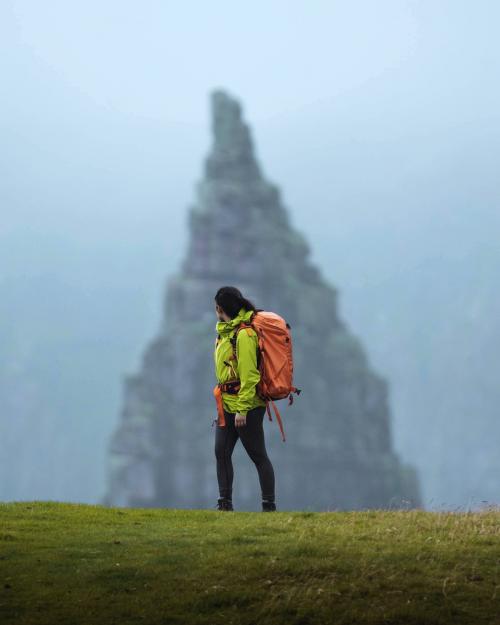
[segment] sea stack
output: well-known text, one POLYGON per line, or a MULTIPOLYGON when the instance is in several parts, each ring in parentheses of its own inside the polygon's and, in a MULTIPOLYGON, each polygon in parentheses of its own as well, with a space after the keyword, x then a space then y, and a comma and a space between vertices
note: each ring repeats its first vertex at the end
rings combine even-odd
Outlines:
MULTIPOLYGON (((256 158, 251 131, 243 119, 240 103, 221 89, 211 94, 213 147, 205 161, 203 177, 196 187, 196 201, 189 209, 189 244, 178 272, 167 280, 162 321, 157 335, 145 348, 139 372, 125 377, 123 404, 119 424, 110 441, 107 492, 103 502, 108 505, 149 507, 214 508, 218 497, 214 448, 216 407, 212 392, 215 381, 213 362, 215 327, 214 295, 220 286, 235 285, 259 308, 280 313, 291 326, 295 361, 294 382, 303 391, 290 407, 286 400, 278 402, 288 439, 283 443, 275 420, 264 422, 268 452, 275 468, 277 505, 279 509, 335 510, 413 507, 421 506, 418 480, 414 468, 403 463, 393 449, 388 382, 372 368, 363 345, 338 315, 338 290, 323 277, 320 269, 311 262, 308 242, 292 224, 277 187, 266 179, 256 158)), ((234 469, 233 502, 238 510, 259 510, 260 492, 256 469, 238 441, 233 456, 234 469)))

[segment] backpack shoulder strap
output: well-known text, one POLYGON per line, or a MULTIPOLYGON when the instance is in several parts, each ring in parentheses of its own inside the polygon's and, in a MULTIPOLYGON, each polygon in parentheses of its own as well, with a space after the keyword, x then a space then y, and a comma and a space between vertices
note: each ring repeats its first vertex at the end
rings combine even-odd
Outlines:
POLYGON ((251 323, 241 323, 235 330, 232 337, 230 338, 230 342, 232 346, 233 352, 233 358, 235 359, 237 358, 236 353, 236 347, 237 337, 240 330, 245 329, 249 337, 250 336, 257 335, 251 323))

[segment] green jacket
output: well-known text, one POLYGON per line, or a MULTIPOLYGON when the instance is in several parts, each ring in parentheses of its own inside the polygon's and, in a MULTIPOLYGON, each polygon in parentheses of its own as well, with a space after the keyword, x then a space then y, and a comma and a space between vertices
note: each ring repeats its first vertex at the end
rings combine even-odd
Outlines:
POLYGON ((257 352, 258 340, 255 332, 252 328, 250 336, 245 329, 238 333, 236 345, 236 351, 237 361, 229 359, 233 352, 230 340, 239 324, 250 319, 252 312, 242 307, 236 317, 227 322, 218 321, 216 325, 216 331, 221 338, 216 340, 214 355, 215 371, 217 382, 222 383, 236 379, 240 380, 240 391, 236 394, 222 393, 223 404, 226 412, 239 413, 246 416, 248 411, 258 406, 265 406, 266 402, 259 397, 256 392, 256 386, 260 379, 260 373, 257 367, 257 352))

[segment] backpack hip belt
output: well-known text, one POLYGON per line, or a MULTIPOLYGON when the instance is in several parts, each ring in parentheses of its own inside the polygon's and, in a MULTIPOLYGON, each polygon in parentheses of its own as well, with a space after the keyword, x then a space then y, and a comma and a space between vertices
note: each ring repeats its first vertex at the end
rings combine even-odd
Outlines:
POLYGON ((226 424, 225 419, 223 403, 222 397, 222 393, 225 392, 229 394, 237 394, 240 388, 240 380, 231 380, 224 383, 219 383, 214 387, 213 392, 216 401, 218 417, 217 422, 220 427, 225 427, 226 424))
MULTIPOLYGON (((233 380, 223 383, 219 383, 214 387, 213 391, 216 401, 218 417, 217 422, 220 427, 226 427, 223 403, 222 397, 222 393, 225 392, 229 394, 237 394, 241 385, 239 380, 233 380)), ((275 403, 271 399, 263 398, 266 403, 266 411, 271 422, 273 420, 269 406, 270 403, 274 410, 281 433, 283 442, 285 442, 285 434, 280 413, 275 403)), ((293 399, 290 393, 289 405, 293 400, 293 399)), ((294 392, 298 390, 300 394, 300 390, 293 388, 294 392)))

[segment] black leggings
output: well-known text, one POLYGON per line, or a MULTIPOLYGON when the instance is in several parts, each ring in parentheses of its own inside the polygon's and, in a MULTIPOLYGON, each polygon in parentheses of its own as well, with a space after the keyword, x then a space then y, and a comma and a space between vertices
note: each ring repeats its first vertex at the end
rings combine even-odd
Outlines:
POLYGON ((215 452, 217 467, 217 475, 220 497, 232 499, 233 470, 232 455, 236 443, 239 437, 245 449, 257 468, 261 490, 262 499, 275 502, 275 480, 273 467, 266 450, 264 436, 263 421, 266 410, 264 406, 259 406, 247 411, 246 425, 235 427, 235 414, 224 411, 226 424, 224 428, 216 424, 215 443, 215 452))

